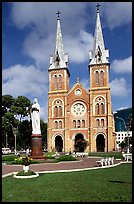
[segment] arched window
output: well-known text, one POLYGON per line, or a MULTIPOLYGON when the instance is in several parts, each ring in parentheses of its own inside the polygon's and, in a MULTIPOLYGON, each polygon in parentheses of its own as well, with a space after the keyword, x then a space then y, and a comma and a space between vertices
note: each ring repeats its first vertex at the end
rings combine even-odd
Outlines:
POLYGON ((100 74, 100 86, 103 86, 104 84, 104 73, 101 69, 100 74))
POLYGON ((96 114, 99 114, 99 103, 97 103, 96 106, 96 114))
POLYGON ((59 75, 59 81, 58 86, 60 90, 62 87, 62 77, 63 76, 59 75))
POLYGON ((97 86, 99 83, 99 74, 97 70, 95 73, 95 80, 97 86))
POLYGON ((61 130, 62 126, 62 121, 59 121, 59 127, 61 130))
POLYGON ((101 103, 101 114, 104 114, 105 112, 104 105, 105 104, 101 103))
POLYGON ((57 89, 57 75, 54 75, 54 88, 57 89))
POLYGON ((73 120, 73 127, 76 128, 76 120, 73 120))
POLYGON ((57 117, 58 115, 58 108, 59 107, 55 106, 54 111, 54 116, 57 117))
POLYGON ((63 107, 59 106, 59 116, 62 116, 62 108, 63 107))
POLYGON ((104 119, 101 119, 101 127, 104 127, 104 119))
POLYGON ((80 128, 80 120, 78 120, 77 123, 77 127, 80 128))
POLYGON ((96 119, 96 127, 99 127, 100 126, 99 121, 99 119, 96 119))
POLYGON ((82 120, 82 127, 85 127, 85 120, 82 120))
POLYGON ((55 126, 56 130, 58 127, 58 123, 59 122, 55 121, 55 126))

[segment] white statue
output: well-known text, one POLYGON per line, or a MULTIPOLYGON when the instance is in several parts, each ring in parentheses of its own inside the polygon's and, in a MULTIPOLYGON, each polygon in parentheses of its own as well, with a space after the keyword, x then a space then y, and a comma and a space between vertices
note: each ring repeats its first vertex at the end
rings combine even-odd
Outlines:
POLYGON ((40 106, 38 102, 37 98, 35 98, 32 106, 31 111, 32 125, 32 134, 41 134, 40 123, 40 106))

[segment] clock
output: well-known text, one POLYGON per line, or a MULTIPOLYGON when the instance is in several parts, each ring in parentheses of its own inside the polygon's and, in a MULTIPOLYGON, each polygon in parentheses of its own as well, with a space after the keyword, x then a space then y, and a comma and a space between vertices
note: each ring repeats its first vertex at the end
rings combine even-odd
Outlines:
POLYGON ((71 110, 72 114, 75 116, 83 116, 84 115, 86 111, 86 107, 83 103, 79 102, 78 102, 74 104, 73 103, 71 110))
POLYGON ((75 91, 75 95, 78 96, 80 96, 82 92, 80 91, 82 90, 78 89, 75 91))

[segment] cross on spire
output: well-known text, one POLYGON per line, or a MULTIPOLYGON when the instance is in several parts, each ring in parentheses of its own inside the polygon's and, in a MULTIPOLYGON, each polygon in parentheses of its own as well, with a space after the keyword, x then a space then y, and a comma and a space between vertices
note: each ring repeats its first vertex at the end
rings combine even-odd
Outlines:
POLYGON ((99 12, 99 10, 100 4, 98 3, 96 4, 97 12, 99 12))
POLYGON ((77 78, 77 82, 80 82, 80 78, 78 76, 77 78))
POLYGON ((59 17, 59 16, 61 12, 59 11, 55 14, 57 14, 57 20, 61 19, 59 17))

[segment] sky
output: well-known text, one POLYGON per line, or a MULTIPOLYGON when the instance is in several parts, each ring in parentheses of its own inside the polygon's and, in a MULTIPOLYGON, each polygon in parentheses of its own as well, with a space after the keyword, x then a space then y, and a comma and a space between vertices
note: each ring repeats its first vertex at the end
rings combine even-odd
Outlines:
MULTIPOLYGON (((64 50, 69 56, 69 71, 71 75, 70 78, 70 89, 76 82, 78 77, 80 78, 80 82, 88 89, 90 88, 89 73, 88 67, 89 59, 89 51, 93 49, 93 44, 96 20, 96 2, 3 2, 2 5, 2 95, 9 94, 16 98, 22 95, 28 97, 32 103, 36 96, 41 107, 41 117, 47 123, 47 109, 49 85, 48 76, 48 72, 50 57, 54 53, 56 34, 57 18, 56 14, 58 10, 61 12, 60 17, 61 27, 63 40, 64 50)), ((132 2, 100 2, 100 15, 105 47, 109 49, 110 56, 109 60, 110 64, 109 83, 111 91, 112 108, 114 112, 119 109, 128 107, 132 107, 132 2)))

